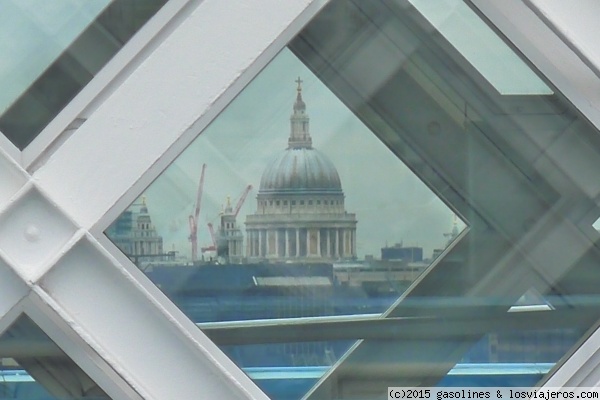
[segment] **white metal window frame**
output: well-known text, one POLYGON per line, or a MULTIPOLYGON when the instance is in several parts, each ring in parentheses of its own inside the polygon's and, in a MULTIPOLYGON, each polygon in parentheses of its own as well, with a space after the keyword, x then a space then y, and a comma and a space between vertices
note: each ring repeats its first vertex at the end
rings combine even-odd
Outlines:
POLYGON ((136 68, 181 21, 189 14, 189 10, 197 5, 202 0, 170 0, 151 18, 141 28, 106 64, 53 119, 33 140, 26 148, 21 151, 9 140, 5 136, 0 134, 0 145, 13 159, 18 161, 22 167, 31 172, 44 162, 47 157, 75 130, 72 125, 78 119, 86 119, 104 99, 110 95, 115 88, 119 86, 132 70, 136 68))
POLYGON ((147 56, 179 23, 187 14, 189 9, 197 5, 200 0, 169 0, 132 37, 81 90, 72 101, 68 103, 26 148, 21 153, 21 165, 30 172, 34 171, 74 130, 72 124, 78 119, 86 119, 105 98, 109 96, 115 88, 119 86, 132 70, 138 66, 147 56))
MULTIPOLYGON (((43 156, 31 175, 7 152, 0 153, 0 289, 3 299, 0 305, 0 329, 5 329, 19 312, 25 312, 113 398, 178 399, 190 398, 267 399, 266 395, 113 246, 102 232, 235 96, 320 9, 327 0, 299 0, 291 2, 276 0, 205 0, 184 11, 177 24, 135 67, 131 67, 93 108, 85 123, 45 157, 52 140, 40 144, 29 162, 43 156)), ((472 4, 495 24, 596 126, 600 126, 600 80, 578 54, 539 15, 535 4, 516 0, 471 0, 472 4)), ((581 371, 595 371, 600 363, 595 355, 600 347, 600 334, 594 334, 551 379, 552 384, 585 381, 573 378, 581 371)), ((76 99, 74 107, 87 107, 89 102, 76 99)))
MULTIPOLYGON (((5 318, 4 327, 14 320, 20 302, 34 303, 27 314, 49 335, 56 330, 48 317, 52 314, 73 337, 51 336, 112 398, 176 399, 183 398, 268 398, 209 339, 174 306, 127 260, 119 260, 96 239, 103 237, 101 225, 127 207, 127 199, 143 190, 150 182, 234 96, 301 28, 325 2, 307 0, 291 3, 274 0, 231 1, 207 0, 189 8, 176 27, 136 66, 130 68, 115 86, 100 87, 101 100, 82 126, 53 149, 46 148, 40 163, 28 172, 12 154, 3 153, 0 195, 0 257, 5 265, 0 271, 5 291, 0 314, 5 318)), ((90 103, 79 96, 72 107, 84 110, 90 103)))

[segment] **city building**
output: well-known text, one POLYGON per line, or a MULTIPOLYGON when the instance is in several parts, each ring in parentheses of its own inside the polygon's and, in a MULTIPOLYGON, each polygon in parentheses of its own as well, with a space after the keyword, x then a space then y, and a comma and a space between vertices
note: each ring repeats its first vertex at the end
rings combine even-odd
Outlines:
POLYGON ((217 256, 230 263, 240 263, 243 259, 243 232, 237 224, 236 217, 248 191, 253 187, 249 185, 237 206, 233 210, 231 203, 230 198, 227 198, 227 202, 225 207, 220 216, 220 225, 217 238, 217 256))
POLYGON ((381 248, 381 260, 402 260, 408 262, 418 262, 423 261, 423 247, 411 246, 406 247, 401 243, 397 243, 392 246, 388 246, 381 248))
POLYGON ((302 96, 302 81, 298 77, 296 99, 290 119, 290 134, 287 148, 275 157, 263 172, 257 197, 257 209, 255 213, 247 216, 246 225, 247 257, 251 260, 257 260, 306 262, 324 262, 336 260, 351 260, 356 258, 356 215, 345 210, 344 197, 340 178, 334 165, 327 156, 313 147, 309 127, 309 118, 302 96))
POLYGON ((143 198, 141 203, 135 203, 127 210, 120 215, 107 231, 107 233, 118 247, 137 265, 145 264, 150 262, 167 261, 168 258, 172 258, 175 254, 166 254, 163 250, 163 238, 158 233, 152 222, 148 209, 145 198, 143 198))

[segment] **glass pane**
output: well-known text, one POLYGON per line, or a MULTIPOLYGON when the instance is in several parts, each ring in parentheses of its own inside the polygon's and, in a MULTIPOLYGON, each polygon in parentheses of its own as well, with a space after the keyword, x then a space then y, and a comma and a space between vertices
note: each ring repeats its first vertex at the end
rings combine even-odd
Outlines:
POLYGON ((410 0, 410 2, 446 39, 453 46, 469 61, 498 92, 504 95, 549 95, 553 94, 552 90, 527 66, 525 62, 506 45, 462 0, 439 0, 435 2, 424 0, 410 0))
POLYGON ((0 67, 0 77, 3 83, 0 92, 0 131, 20 149, 24 149, 129 39, 167 0, 132 1, 128 0, 57 0, 53 1, 37 0, 0 1, 0 49, 1 58, 0 67))
POLYGON ((547 82, 482 21, 470 24, 475 15, 460 2, 440 2, 436 15, 450 15, 451 33, 423 2, 336 0, 329 3, 106 232, 118 247, 274 399, 381 399, 388 386, 456 385, 468 381, 470 386, 535 386, 576 345, 600 316, 597 232, 591 227, 600 212, 595 204, 600 192, 593 170, 600 167, 600 142, 597 131, 547 82), (486 55, 484 43, 509 56, 493 72, 472 57, 486 55), (474 47, 466 50, 454 34, 462 26, 485 31, 474 47), (500 87, 510 80, 510 90, 500 87))
POLYGON ((21 315, 0 338, 0 399, 47 400, 76 400, 80 399, 99 400, 106 400, 111 399, 27 316, 21 315))

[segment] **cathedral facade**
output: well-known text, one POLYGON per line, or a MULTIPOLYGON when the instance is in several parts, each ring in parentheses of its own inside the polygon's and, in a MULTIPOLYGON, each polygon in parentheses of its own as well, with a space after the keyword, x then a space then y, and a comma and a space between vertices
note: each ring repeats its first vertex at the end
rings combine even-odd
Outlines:
POLYGON ((313 147, 309 127, 309 119, 302 96, 301 82, 298 78, 297 94, 290 120, 291 126, 288 147, 274 158, 263 172, 257 197, 257 208, 255 213, 246 216, 246 255, 250 261, 305 262, 330 262, 338 260, 351 260, 356 258, 356 228, 357 222, 355 214, 346 212, 344 202, 345 197, 337 170, 329 158, 313 147))

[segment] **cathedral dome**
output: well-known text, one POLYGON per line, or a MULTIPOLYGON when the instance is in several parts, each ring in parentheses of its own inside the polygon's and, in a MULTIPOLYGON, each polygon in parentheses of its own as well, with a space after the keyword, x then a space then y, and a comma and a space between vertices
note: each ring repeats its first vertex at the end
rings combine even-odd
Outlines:
POLYGON ((278 153, 267 165, 262 175, 258 194, 256 213, 246 215, 247 248, 247 256, 249 260, 261 262, 267 261, 291 263, 330 263, 336 260, 349 260, 356 259, 356 215, 345 211, 345 200, 338 172, 333 164, 327 156, 314 148, 309 128, 310 122, 302 96, 302 80, 298 78, 297 94, 290 120, 290 133, 286 149, 278 153))
POLYGON ((260 185, 259 193, 287 194, 298 193, 342 194, 342 189, 340 179, 337 171, 334 165, 324 154, 313 148, 288 148, 271 161, 263 173, 260 185))

